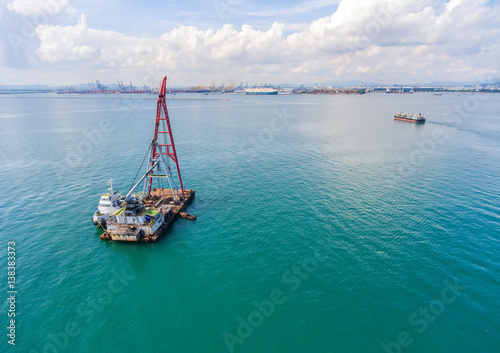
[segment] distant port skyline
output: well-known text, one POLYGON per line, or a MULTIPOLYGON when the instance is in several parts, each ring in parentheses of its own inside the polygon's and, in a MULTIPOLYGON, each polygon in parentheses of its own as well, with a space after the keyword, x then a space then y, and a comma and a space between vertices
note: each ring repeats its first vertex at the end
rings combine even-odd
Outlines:
MULTIPOLYGON (((455 90, 478 90, 482 89, 495 90, 500 89, 500 78, 482 82, 435 82, 412 84, 390 83, 375 83, 359 81, 338 81, 315 83, 299 83, 295 84, 285 83, 253 83, 240 81, 237 85, 232 82, 226 84, 225 82, 217 83, 213 80, 211 84, 177 85, 168 85, 168 90, 193 91, 225 91, 240 90, 248 88, 259 87, 290 88, 325 89, 346 88, 363 88, 368 89, 379 88, 390 89, 394 92, 398 90, 403 90, 412 88, 421 91, 427 88, 430 90, 436 89, 455 90)), ((99 80, 84 83, 69 85, 54 85, 54 86, 35 84, 21 85, 2 85, 0 82, 0 91, 19 90, 33 90, 80 91, 93 92, 106 91, 120 93, 156 93, 159 88, 156 84, 149 85, 144 82, 140 85, 136 85, 131 81, 127 84, 123 84, 123 80, 109 83, 103 83, 99 80)))

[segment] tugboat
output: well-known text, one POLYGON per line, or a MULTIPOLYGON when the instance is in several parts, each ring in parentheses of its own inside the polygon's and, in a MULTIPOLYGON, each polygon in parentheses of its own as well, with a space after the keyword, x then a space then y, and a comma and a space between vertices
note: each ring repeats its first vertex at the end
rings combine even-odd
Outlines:
POLYGON ((103 194, 100 198, 98 206, 98 210, 94 212, 93 218, 93 222, 96 226, 101 228, 106 229, 106 223, 110 215, 116 211, 121 208, 122 200, 121 196, 118 192, 113 190, 113 179, 110 179, 108 183, 109 187, 109 193, 103 194))
POLYGON ((397 113, 399 114, 394 114, 395 121, 396 120, 406 121, 410 122, 419 123, 424 123, 426 120, 424 116, 419 113, 412 116, 408 116, 407 114, 397 113))

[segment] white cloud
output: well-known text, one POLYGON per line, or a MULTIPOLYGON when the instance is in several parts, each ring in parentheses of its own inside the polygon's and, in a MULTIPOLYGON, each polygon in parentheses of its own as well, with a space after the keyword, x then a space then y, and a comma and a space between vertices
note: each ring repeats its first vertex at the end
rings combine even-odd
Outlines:
POLYGON ((71 14, 76 13, 76 9, 69 5, 67 0, 14 0, 9 4, 7 5, 7 9, 19 14, 27 17, 44 16, 51 16, 63 14, 71 14))
MULTIPOLYGON (((334 14, 313 21, 303 30, 288 36, 284 35, 285 24, 275 23, 267 30, 261 31, 244 24, 239 30, 229 23, 216 30, 201 30, 192 26, 180 26, 156 38, 142 38, 129 36, 116 32, 88 28, 83 14, 78 24, 72 26, 40 25, 35 29, 40 42, 37 53, 42 63, 57 65, 58 69, 75 70, 75 80, 91 76, 100 77, 102 81, 128 77, 142 79, 147 71, 158 66, 164 71, 175 73, 179 84, 237 80, 265 82, 316 82, 351 79, 410 82, 439 79, 454 80, 469 80, 488 73, 500 74, 498 59, 500 31, 498 24, 500 12, 499 7, 489 7, 485 0, 452 0, 440 7, 440 1, 426 0, 416 2, 409 0, 342 0, 334 14)), ((58 4, 68 4, 64 0, 59 0, 58 4)))
POLYGON ((81 19, 77 25, 64 27, 51 25, 41 25, 36 28, 36 32, 41 42, 38 54, 42 60, 50 63, 54 63, 64 61, 73 61, 93 59, 98 59, 100 50, 99 43, 100 40, 98 31, 89 30, 86 25, 86 19, 84 15, 81 15, 81 19))

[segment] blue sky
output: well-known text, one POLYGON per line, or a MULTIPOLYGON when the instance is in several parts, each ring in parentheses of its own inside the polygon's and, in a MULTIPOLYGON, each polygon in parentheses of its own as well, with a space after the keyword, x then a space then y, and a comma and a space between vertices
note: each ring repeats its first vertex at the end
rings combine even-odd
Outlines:
POLYGON ((500 77, 500 5, 498 0, 356 0, 266 1, 221 0, 207 1, 151 1, 111 0, 107 2, 92 0, 0 0, 0 84, 33 84, 70 85, 94 80, 109 83, 117 80, 152 83, 168 73, 171 85, 185 85, 238 82, 279 83, 330 82, 352 80, 388 83, 409 83, 438 81, 483 81, 500 77))
POLYGON ((281 22, 290 25, 291 30, 297 29, 297 25, 304 27, 313 20, 334 13, 340 0, 320 1, 265 1, 231 0, 197 1, 192 0, 180 1, 145 1, 139 7, 137 1, 124 1, 114 0, 103 2, 93 0, 87 1, 78 0, 70 3, 87 15, 89 28, 114 30, 123 33, 134 35, 147 33, 149 35, 159 35, 182 25, 193 26, 204 30, 221 28, 224 24, 230 23, 239 28, 245 23, 257 29, 266 30, 275 22, 281 22))

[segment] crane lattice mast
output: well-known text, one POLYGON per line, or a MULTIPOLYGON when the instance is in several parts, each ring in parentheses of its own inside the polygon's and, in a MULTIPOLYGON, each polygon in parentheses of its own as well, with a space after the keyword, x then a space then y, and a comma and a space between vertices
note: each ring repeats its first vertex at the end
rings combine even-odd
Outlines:
POLYGON ((166 82, 167 78, 166 75, 163 79, 158 98, 154 136, 151 147, 151 154, 149 160, 149 168, 151 168, 160 160, 163 162, 166 174, 167 175, 156 175, 151 170, 147 180, 147 196, 151 193, 153 177, 167 177, 175 200, 177 201, 177 197, 184 196, 184 190, 177 156, 166 104, 166 82), (171 169, 167 162, 171 160, 175 163, 180 187, 175 186, 172 176, 171 169))

